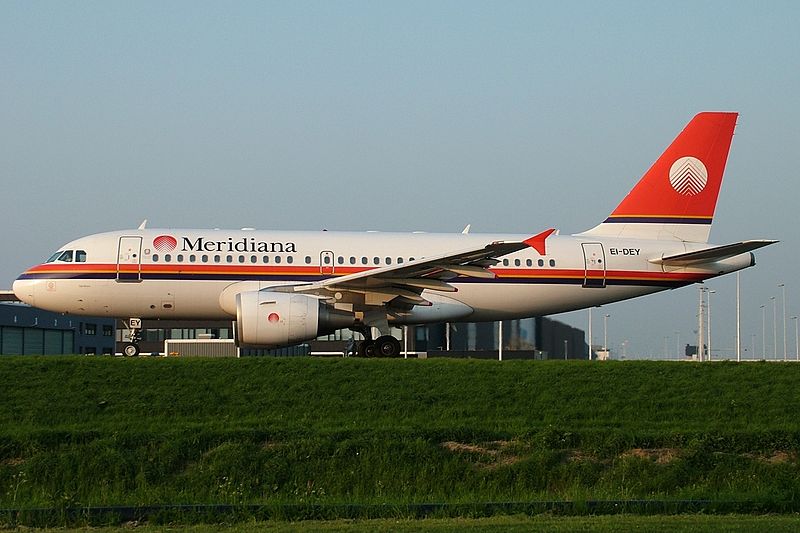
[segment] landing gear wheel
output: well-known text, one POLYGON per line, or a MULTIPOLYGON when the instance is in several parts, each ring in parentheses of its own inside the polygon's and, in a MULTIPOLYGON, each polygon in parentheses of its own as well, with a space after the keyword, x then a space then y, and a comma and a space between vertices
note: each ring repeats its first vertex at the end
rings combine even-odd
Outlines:
POLYGON ((365 357, 369 358, 374 357, 378 354, 376 345, 374 341, 369 340, 365 340, 358 343, 357 352, 358 357, 365 357))
POLYGON ((390 335, 385 335, 378 338, 374 343, 377 349, 377 354, 382 357, 395 357, 399 355, 401 349, 399 341, 390 335))
POLYGON ((139 355, 140 351, 138 344, 131 343, 124 345, 123 351, 123 355, 130 357, 134 357, 139 355))

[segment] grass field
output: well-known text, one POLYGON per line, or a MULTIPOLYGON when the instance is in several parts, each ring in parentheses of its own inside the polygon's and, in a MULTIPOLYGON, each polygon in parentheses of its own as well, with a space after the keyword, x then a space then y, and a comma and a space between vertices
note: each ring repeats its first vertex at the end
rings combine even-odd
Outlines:
POLYGON ((384 507, 383 517, 404 518, 408 504, 429 503, 462 504, 440 514, 482 513, 475 503, 567 500, 576 503, 571 512, 581 513, 581 503, 597 500, 707 500, 726 503, 718 509, 733 513, 742 501, 746 511, 800 511, 800 387, 800 365, 766 363, 582 362, 314 359, 137 359, 74 357, 1 357, 0 362, 0 508, 66 508, 109 505, 205 504, 265 505, 279 518, 283 505, 315 506, 329 518, 359 517, 359 505, 384 507))

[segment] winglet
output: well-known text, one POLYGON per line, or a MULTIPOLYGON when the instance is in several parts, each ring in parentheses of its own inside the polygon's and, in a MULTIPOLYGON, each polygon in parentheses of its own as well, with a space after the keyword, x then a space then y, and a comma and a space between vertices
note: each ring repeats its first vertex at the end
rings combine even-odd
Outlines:
POLYGON ((548 237, 556 231, 553 227, 523 241, 526 244, 535 250, 541 255, 546 255, 546 251, 545 242, 548 237))

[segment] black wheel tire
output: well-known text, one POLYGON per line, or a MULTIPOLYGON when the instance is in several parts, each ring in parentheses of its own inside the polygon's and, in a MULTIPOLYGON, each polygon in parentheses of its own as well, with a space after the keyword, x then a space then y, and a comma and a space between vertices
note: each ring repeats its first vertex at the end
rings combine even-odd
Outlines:
POLYGON ((399 341, 390 335, 385 335, 378 338, 375 342, 378 355, 382 357, 398 357, 401 349, 399 341))
POLYGON ((129 343, 124 346, 123 351, 123 355, 130 357, 134 357, 139 355, 140 351, 138 344, 129 343))
POLYGON ((363 352, 363 356, 369 358, 378 356, 379 354, 376 343, 373 341, 363 341, 361 344, 361 351, 363 352))

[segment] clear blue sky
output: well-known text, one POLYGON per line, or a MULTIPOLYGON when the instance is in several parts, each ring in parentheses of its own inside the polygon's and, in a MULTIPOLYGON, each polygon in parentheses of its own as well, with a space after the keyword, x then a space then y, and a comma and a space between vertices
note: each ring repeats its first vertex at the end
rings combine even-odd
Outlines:
MULTIPOLYGON (((741 112, 711 238, 723 244, 747 238, 778 238, 784 242, 759 253, 759 266, 742 273, 744 345, 756 334, 760 353, 761 304, 768 304, 767 323, 771 334, 771 296, 781 296, 776 283, 786 282, 789 315, 800 313, 800 283, 793 274, 797 271, 800 128, 800 2, 235 2, 5 2, 0 5, 0 177, 4 198, 0 286, 9 287, 19 271, 43 259, 64 242, 88 233, 136 226, 146 217, 152 226, 459 231, 470 222, 474 231, 535 233, 553 225, 565 233, 581 231, 602 220, 689 119, 701 109, 741 112)), ((688 288, 596 310, 596 327, 608 312, 611 344, 629 339, 628 354, 663 354, 664 344, 687 343, 696 328, 697 289, 688 288)), ((713 312, 716 347, 733 349, 734 275, 708 283, 715 290, 713 312)), ((561 317, 585 329, 586 311, 561 317)), ((790 352, 794 354, 794 328, 789 321, 790 352)))

